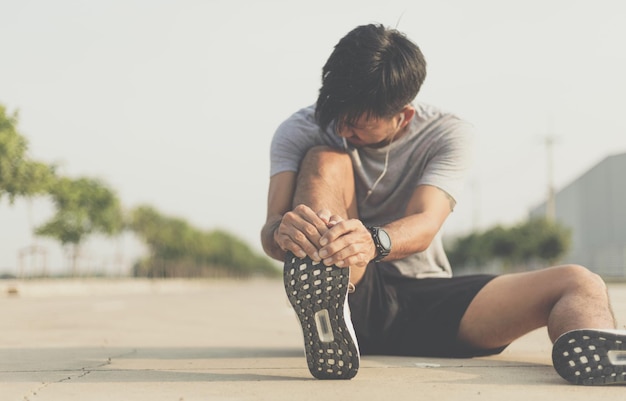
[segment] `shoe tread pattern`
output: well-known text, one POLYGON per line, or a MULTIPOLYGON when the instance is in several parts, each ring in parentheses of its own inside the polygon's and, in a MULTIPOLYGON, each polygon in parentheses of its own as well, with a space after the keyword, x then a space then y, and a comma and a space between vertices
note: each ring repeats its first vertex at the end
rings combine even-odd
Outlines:
POLYGON ((352 379, 356 374, 359 367, 359 359, 358 350, 345 322, 344 309, 344 303, 347 296, 349 279, 349 271, 335 266, 326 266, 320 263, 315 263, 309 258, 300 259, 288 253, 284 268, 284 285, 289 300, 297 315, 301 325, 304 337, 305 353, 308 367, 312 375, 319 379, 352 379), (318 332, 315 314, 324 309, 328 311, 333 337, 333 341, 327 343, 321 342, 318 332))
POLYGON ((626 384, 626 365, 613 363, 609 358, 609 351, 626 351, 626 336, 620 334, 597 330, 575 330, 564 334, 554 343, 552 356, 554 367, 563 378, 574 384, 591 385, 626 384))

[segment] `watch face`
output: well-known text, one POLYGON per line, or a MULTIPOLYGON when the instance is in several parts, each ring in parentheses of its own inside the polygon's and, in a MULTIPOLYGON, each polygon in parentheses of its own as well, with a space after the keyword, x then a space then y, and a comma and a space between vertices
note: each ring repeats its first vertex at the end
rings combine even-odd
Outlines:
POLYGON ((390 250, 391 246, 391 242, 390 238, 388 234, 385 230, 381 229, 378 230, 378 235, 381 246, 386 250, 390 250))

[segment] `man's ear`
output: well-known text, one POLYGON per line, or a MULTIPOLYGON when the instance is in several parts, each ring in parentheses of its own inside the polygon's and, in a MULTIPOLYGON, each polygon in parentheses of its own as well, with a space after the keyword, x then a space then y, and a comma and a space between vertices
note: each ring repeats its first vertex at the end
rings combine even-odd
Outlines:
POLYGON ((416 112, 414 107, 411 105, 406 105, 402 110, 401 109, 402 117, 401 121, 399 125, 399 128, 404 128, 411 120, 414 116, 416 112))

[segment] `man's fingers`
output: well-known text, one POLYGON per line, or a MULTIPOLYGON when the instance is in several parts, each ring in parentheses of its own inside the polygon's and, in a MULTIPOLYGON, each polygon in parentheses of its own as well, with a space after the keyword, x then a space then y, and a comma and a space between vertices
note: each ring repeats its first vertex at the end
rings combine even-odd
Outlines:
POLYGON ((332 227, 342 221, 343 221, 343 218, 341 216, 337 215, 331 215, 328 220, 328 224, 327 224, 329 228, 332 227))
POLYGON ((340 247, 345 244, 345 247, 341 248, 331 255, 326 255, 325 248, 320 249, 320 254, 325 256, 322 261, 326 266, 334 265, 341 267, 365 267, 369 262, 367 254, 367 247, 358 243, 354 243, 344 242, 342 238, 331 245, 340 247))
POLYGON ((371 252, 370 246, 371 236, 367 230, 359 220, 353 219, 339 221, 321 238, 320 243, 323 245, 319 252, 320 257, 325 265, 336 265, 340 267, 346 267, 350 266, 363 267, 369 262, 368 256, 371 252))
POLYGON ((316 261, 320 261, 318 250, 321 236, 328 230, 324 221, 308 207, 300 205, 292 211, 285 214, 278 229, 277 241, 279 245, 283 250, 292 252, 297 256, 301 258, 307 256, 316 261))
POLYGON ((306 234, 309 239, 315 239, 314 243, 319 243, 319 236, 323 235, 327 230, 327 220, 324 220, 326 213, 330 214, 331 213, 322 211, 322 218, 310 208, 304 205, 297 205, 291 213, 299 217, 299 224, 296 225, 302 232, 306 234))
POLYGON ((290 251, 299 258, 302 258, 308 255, 313 259, 315 257, 319 258, 317 252, 317 248, 306 235, 294 227, 293 225, 281 223, 278 230, 276 237, 277 242, 282 249, 286 251, 290 251))
POLYGON ((331 216, 331 212, 327 209, 323 209, 319 211, 318 210, 317 216, 327 225, 331 216))
POLYGON ((331 243, 341 237, 349 234, 353 232, 357 232, 364 227, 360 220, 356 219, 343 220, 342 216, 334 215, 330 219, 331 225, 330 223, 329 228, 323 235, 320 240, 320 244, 324 246, 329 243, 331 243))

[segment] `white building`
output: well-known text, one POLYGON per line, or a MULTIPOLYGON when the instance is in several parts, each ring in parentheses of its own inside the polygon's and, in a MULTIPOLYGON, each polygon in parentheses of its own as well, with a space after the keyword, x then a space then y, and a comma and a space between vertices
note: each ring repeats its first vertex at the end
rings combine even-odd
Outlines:
MULTIPOLYGON (((569 185, 555 194, 555 219, 572 230, 572 242, 570 250, 562 262, 580 264, 605 277, 626 277, 626 153, 607 157, 569 185)), ((546 211, 546 202, 530 212, 531 217, 545 216, 546 211)))

